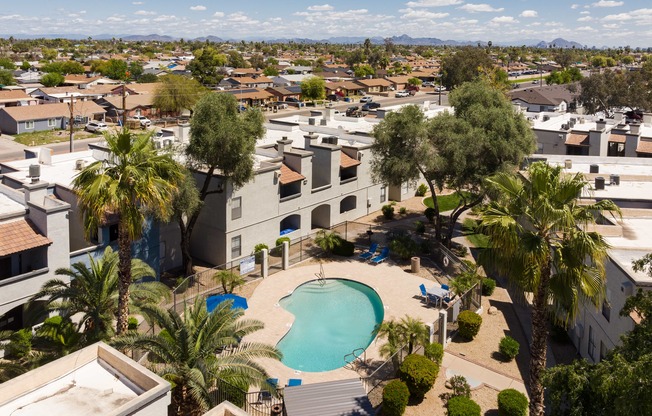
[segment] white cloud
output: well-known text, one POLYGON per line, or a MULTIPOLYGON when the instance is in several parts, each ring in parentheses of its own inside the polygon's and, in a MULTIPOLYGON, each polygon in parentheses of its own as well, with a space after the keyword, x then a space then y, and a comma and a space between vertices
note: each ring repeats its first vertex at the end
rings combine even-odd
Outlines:
POLYGON ((499 12, 504 10, 504 8, 493 8, 491 5, 487 4, 476 4, 468 3, 458 8, 460 9, 471 13, 480 12, 499 12))
POLYGON ((518 23, 518 20, 511 16, 499 16, 501 17, 496 17, 492 19, 491 20, 492 23, 518 23))
POLYGON ((195 11, 202 11, 206 10, 206 7, 202 5, 195 5, 197 6, 192 6, 191 5, 190 10, 195 11))
POLYGON ((603 18, 604 21, 624 21, 633 19, 633 17, 629 14, 631 13, 619 13, 621 14, 608 15, 603 18))
POLYGON ((586 22, 591 21, 594 19, 590 16, 585 16, 577 19, 578 22, 586 22))
POLYGON ((213 16, 216 17, 220 18, 225 16, 225 13, 223 12, 218 11, 214 13, 213 16))
POLYGON ((520 17, 532 18, 538 16, 538 12, 533 10, 524 10, 520 15, 520 17))
POLYGON ((573 4, 569 7, 572 9, 576 9, 580 7, 580 5, 578 4, 573 4))
POLYGON ((401 18, 402 19, 426 20, 433 19, 439 19, 444 18, 449 16, 449 13, 439 13, 429 12, 421 10, 416 10, 408 8, 409 9, 404 9, 398 11, 402 13, 401 18))
POLYGON ((606 24, 602 25, 603 28, 608 29, 616 29, 620 27, 620 25, 615 23, 613 24, 606 24))
POLYGON ((596 32, 596 29, 590 26, 582 26, 584 27, 579 27, 575 29, 576 31, 591 32, 596 32))
POLYGON ((604 0, 600 0, 600 1, 590 4, 594 7, 614 7, 621 6, 625 3, 622 1, 604 0))
POLYGON ((334 9, 334 7, 328 4, 323 4, 325 5, 317 5, 309 6, 307 9, 310 11, 329 11, 334 9))
POLYGON ((123 18, 116 16, 110 16, 112 17, 108 17, 106 20, 110 22, 123 22, 124 20, 123 18))
POLYGON ((454 5, 459 4, 463 2, 462 0, 421 0, 415 2, 413 1, 406 3, 406 6, 411 8, 426 7, 438 7, 454 5))
POLYGON ((131 3, 134 5, 141 5, 145 3, 141 1, 140 1, 135 1, 131 3))
POLYGON ((134 13, 135 15, 139 15, 143 16, 148 15, 156 15, 156 12, 151 11, 139 10, 134 13))
POLYGON ((587 15, 591 13, 588 11, 582 11, 581 10, 580 15, 587 15))

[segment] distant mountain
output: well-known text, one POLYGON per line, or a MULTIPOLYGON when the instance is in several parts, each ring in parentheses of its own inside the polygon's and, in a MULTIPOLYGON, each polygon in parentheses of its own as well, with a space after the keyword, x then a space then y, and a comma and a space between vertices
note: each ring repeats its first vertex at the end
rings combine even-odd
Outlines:
POLYGON ((224 39, 214 36, 211 35, 211 36, 195 38, 196 39, 191 39, 194 41, 207 42, 205 41, 217 43, 224 42, 224 39))
POLYGON ((549 47, 568 49, 572 48, 579 49, 583 49, 585 46, 577 42, 572 41, 568 41, 561 38, 557 38, 549 42, 542 41, 535 45, 536 47, 541 48, 551 48, 549 47))

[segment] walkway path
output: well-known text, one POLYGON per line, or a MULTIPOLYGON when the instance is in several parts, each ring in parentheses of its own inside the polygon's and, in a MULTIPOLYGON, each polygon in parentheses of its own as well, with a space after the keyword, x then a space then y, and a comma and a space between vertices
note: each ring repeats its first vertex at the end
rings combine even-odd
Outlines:
POLYGON ((472 389, 480 387, 484 384, 485 385, 500 391, 505 389, 512 388, 527 394, 527 391, 523 382, 480 365, 448 352, 444 352, 442 365, 446 370, 446 380, 456 375, 461 375, 465 377, 472 389))

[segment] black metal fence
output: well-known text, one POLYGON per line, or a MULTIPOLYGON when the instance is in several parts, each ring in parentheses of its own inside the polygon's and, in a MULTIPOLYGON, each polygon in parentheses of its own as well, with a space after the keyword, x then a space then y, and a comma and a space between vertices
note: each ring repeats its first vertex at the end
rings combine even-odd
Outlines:
POLYGON ((251 416, 278 416, 282 414, 284 405, 283 396, 283 388, 279 388, 273 393, 267 390, 263 390, 254 392, 248 392, 238 387, 223 380, 218 379, 214 387, 210 392, 211 402, 215 406, 226 400, 241 408, 251 416))

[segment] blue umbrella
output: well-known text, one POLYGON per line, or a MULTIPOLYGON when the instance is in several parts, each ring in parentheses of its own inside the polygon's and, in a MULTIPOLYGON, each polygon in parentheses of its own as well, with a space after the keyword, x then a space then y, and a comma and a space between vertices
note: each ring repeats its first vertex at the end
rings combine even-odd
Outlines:
POLYGON ((246 298, 232 294, 223 294, 221 295, 217 295, 209 296, 206 300, 207 310, 210 314, 219 304, 227 300, 233 300, 232 309, 241 308, 247 310, 248 306, 246 298))

